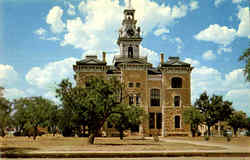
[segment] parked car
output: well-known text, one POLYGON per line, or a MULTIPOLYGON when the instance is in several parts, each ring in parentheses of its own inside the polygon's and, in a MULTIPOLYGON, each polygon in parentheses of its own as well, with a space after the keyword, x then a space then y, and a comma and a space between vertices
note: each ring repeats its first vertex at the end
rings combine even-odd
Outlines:
POLYGON ((232 136, 233 134, 231 130, 224 130, 223 135, 224 136, 232 136))

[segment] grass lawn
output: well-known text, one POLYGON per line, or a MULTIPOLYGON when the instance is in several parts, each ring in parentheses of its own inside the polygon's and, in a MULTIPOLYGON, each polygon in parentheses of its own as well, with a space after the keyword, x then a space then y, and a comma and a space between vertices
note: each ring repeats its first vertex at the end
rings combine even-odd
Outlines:
POLYGON ((127 137, 123 140, 121 140, 117 137, 108 138, 98 137, 95 140, 95 144, 90 146, 87 142, 87 138, 69 137, 67 138, 59 136, 47 136, 45 135, 41 137, 37 137, 37 140, 34 141, 32 138, 24 137, 10 137, 0 138, 0 152, 7 152, 11 153, 15 152, 17 153, 34 152, 70 152, 93 151, 151 151, 160 151, 191 150, 220 150, 224 148, 219 147, 207 146, 197 145, 184 143, 162 142, 164 141, 159 142, 155 142, 152 140, 144 140, 139 137, 127 137))

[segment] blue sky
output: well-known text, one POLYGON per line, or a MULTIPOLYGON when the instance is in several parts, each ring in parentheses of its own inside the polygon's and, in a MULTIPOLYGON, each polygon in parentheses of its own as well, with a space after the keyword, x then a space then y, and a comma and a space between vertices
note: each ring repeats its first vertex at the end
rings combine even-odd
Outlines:
MULTIPOLYGON (((116 42, 123 15, 123 11, 128 1, 117 0, 0 0, 0 85, 5 88, 4 96, 10 99, 26 96, 43 96, 55 100, 54 93, 56 85, 64 78, 69 78, 73 81, 73 74, 72 66, 76 60, 82 59, 88 54, 96 54, 101 57, 101 51, 107 51, 108 64, 111 64, 113 56, 120 53, 116 42)), ((249 7, 247 0, 157 0, 132 0, 132 6, 136 11, 135 16, 143 33, 143 39, 140 55, 148 55, 148 61, 157 66, 160 60, 160 53, 165 53, 165 60, 170 56, 178 56, 184 61, 192 64, 195 68, 192 73, 192 102, 204 91, 207 91, 210 95, 215 94, 223 96, 225 100, 231 100, 235 109, 245 111, 250 117, 250 84, 246 82, 242 70, 245 64, 237 59, 249 45, 250 32, 249 7)))

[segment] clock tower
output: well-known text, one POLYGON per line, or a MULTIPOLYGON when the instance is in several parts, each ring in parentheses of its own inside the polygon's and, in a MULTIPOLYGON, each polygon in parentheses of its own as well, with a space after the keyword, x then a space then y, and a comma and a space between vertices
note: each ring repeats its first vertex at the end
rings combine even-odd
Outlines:
POLYGON ((137 20, 135 20, 134 13, 135 15, 135 10, 131 8, 131 3, 129 0, 129 5, 128 9, 125 9, 124 12, 124 18, 122 22, 122 26, 119 30, 119 36, 117 42, 120 48, 120 58, 127 58, 131 59, 135 58, 139 58, 139 52, 140 44, 142 40, 140 33, 140 27, 138 27, 136 26, 137 20))

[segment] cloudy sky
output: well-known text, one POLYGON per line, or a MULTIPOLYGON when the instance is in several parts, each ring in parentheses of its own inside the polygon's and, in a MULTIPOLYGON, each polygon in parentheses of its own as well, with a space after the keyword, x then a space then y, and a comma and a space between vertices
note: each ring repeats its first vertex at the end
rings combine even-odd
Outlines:
MULTIPOLYGON (((112 57, 119 52, 116 43, 119 28, 123 17, 123 11, 127 4, 125 0, 0 0, 0 85, 5 88, 4 96, 10 99, 26 96, 43 96, 55 100, 54 93, 56 85, 64 78, 70 78, 73 82, 73 74, 72 65, 78 60, 84 58, 86 54, 96 54, 100 57, 102 50, 107 52, 108 63, 112 64, 112 57)), ((242 70, 245 64, 238 61, 239 57, 249 45, 250 33, 249 6, 247 0, 132 0, 132 7, 137 10, 135 15, 142 30, 144 39, 141 46, 141 55, 148 55, 148 60, 157 67, 160 59, 159 54, 164 53, 166 58, 170 56, 178 56, 184 61, 192 64, 195 68, 192 73, 192 102, 205 90, 210 94, 222 95, 224 99, 232 101, 235 109, 246 111, 250 117, 250 83, 246 83, 242 70)))

